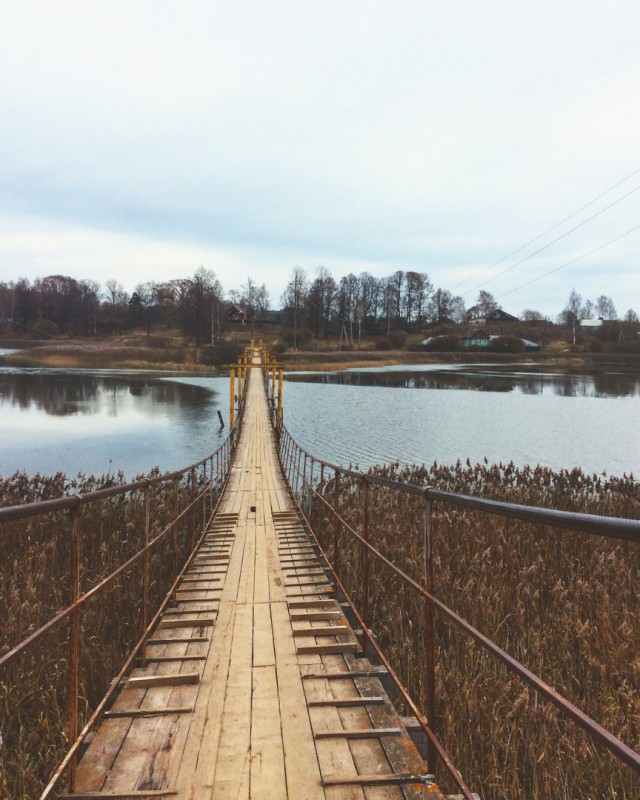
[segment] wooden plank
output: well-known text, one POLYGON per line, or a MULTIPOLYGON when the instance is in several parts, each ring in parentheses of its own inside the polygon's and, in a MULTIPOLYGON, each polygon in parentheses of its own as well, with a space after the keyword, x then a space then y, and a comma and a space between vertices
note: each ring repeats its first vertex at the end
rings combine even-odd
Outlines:
POLYGON ((310 577, 314 576, 321 577, 327 577, 325 570, 320 567, 309 569, 304 569, 300 571, 293 574, 288 574, 284 576, 287 578, 291 578, 310 577))
POLYGON ((186 655, 164 656, 147 656, 146 661, 150 663, 177 662, 200 661, 206 660, 207 656, 205 655, 192 655, 184 654, 186 655))
POLYGON ((313 608, 324 607, 332 607, 337 608, 336 600, 333 598, 326 598, 322 599, 294 600, 286 602, 289 609, 313 608))
POLYGON ((331 636, 338 636, 353 635, 352 629, 346 623, 343 625, 337 625, 312 627, 301 629, 295 629, 292 631, 294 638, 302 637, 331 636))
POLYGON ((282 734, 288 794, 290 800, 301 798, 308 800, 324 800, 325 794, 321 785, 321 775, 302 683, 296 657, 286 602, 272 603, 271 608, 281 715, 282 734))
POLYGON ((290 614, 290 618, 291 622, 314 621, 340 621, 345 619, 343 613, 340 611, 332 611, 328 610, 326 611, 295 612, 290 614))
POLYGON ((77 792, 61 794, 59 797, 71 800, 90 800, 93 798, 102 798, 116 800, 129 800, 129 798, 151 798, 175 796, 178 794, 176 790, 132 790, 125 792, 77 792))
POLYGON ((401 736, 402 732, 400 728, 391 727, 393 728, 368 728, 347 730, 339 729, 323 731, 314 734, 316 739, 342 738, 351 739, 374 739, 386 736, 401 736))
POLYGON ((166 610, 163 616, 163 620, 170 619, 186 615, 191 617, 197 613, 218 614, 219 602, 213 599, 208 601, 204 600, 200 601, 201 607, 192 607, 192 605, 188 608, 175 608, 166 610))
POLYGON ((182 637, 184 638, 164 639, 156 639, 156 638, 147 640, 146 645, 163 645, 181 643, 201 643, 210 641, 209 637, 182 637))
POLYGON ((286 589, 300 587, 315 586, 319 588, 328 587, 331 585, 325 580, 321 581, 320 581, 310 579, 306 580, 300 580, 297 582, 293 582, 289 581, 284 584, 286 589))
POLYGON ((242 563, 244 543, 244 536, 240 535, 237 547, 234 551, 230 565, 229 575, 225 590, 229 596, 226 602, 224 593, 218 621, 213 631, 209 658, 204 667, 196 709, 191 720, 189 737, 178 765, 175 785, 185 797, 210 798, 216 766, 226 690, 225 685, 228 678, 236 608, 233 601, 242 563))
POLYGON ((128 688, 143 688, 185 685, 198 683, 200 679, 200 673, 177 673, 175 674, 168 674, 132 677, 128 679, 127 684, 128 688))
POLYGON ((324 786, 351 785, 358 785, 381 786, 411 784, 415 784, 417 789, 421 789, 426 785, 433 785, 433 775, 426 773, 390 773, 388 774, 362 774, 354 776, 328 776, 322 780, 324 786))
POLYGON ((254 605, 253 651, 253 655, 252 662, 254 667, 271 666, 275 665, 275 657, 271 616, 271 609, 269 604, 263 603, 254 605))
POLYGON ((215 625, 215 618, 195 618, 192 617, 184 619, 162 619, 156 628, 161 629, 170 629, 188 627, 209 627, 215 625))
POLYGON ((103 713, 105 718, 126 718, 156 716, 175 714, 192 713, 194 710, 194 706, 178 706, 174 707, 169 707, 162 709, 158 708, 150 709, 143 708, 127 709, 122 709, 115 711, 108 711, 103 713))
POLYGON ((297 655, 321 655, 319 656, 332 655, 335 653, 358 653, 361 649, 360 645, 356 642, 341 642, 337 644, 306 644, 296 648, 297 655))
POLYGON ((334 698, 323 700, 308 700, 308 708, 329 706, 338 707, 366 706, 371 705, 381 704, 385 702, 384 696, 372 696, 370 697, 338 698, 334 698))
MULTIPOLYGON (((227 682, 217 759, 213 782, 212 797, 249 798, 250 771, 252 675, 251 665, 253 638, 253 605, 237 605, 233 633, 230 667, 231 680, 227 682)), ((243 560, 243 573, 247 570, 252 573, 254 567, 243 560)))
POLYGON ((302 679, 319 680, 352 680, 356 678, 371 677, 379 677, 387 671, 383 668, 375 669, 369 670, 349 671, 341 672, 313 672, 302 674, 302 679))
POLYGON ((253 668, 253 687, 251 717, 251 778, 252 796, 265 800, 281 800, 288 797, 285 769, 285 763, 276 668, 274 664, 267 666, 259 666, 253 668))

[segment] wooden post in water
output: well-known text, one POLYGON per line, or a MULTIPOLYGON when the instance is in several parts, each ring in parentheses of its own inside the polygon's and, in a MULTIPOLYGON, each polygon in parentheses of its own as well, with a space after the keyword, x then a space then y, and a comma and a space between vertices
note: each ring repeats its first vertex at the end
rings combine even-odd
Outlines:
POLYGON ((235 368, 231 368, 230 371, 230 427, 233 428, 235 421, 235 393, 236 389, 235 384, 235 368))

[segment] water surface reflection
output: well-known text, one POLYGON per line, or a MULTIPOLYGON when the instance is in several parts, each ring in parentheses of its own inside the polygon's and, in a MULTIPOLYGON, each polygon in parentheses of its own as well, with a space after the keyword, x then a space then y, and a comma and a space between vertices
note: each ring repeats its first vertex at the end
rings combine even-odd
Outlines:
POLYGON ((516 393, 530 395, 553 394, 568 397, 640 397, 640 378, 636 373, 616 371, 603 371, 581 374, 573 374, 569 372, 549 372, 537 370, 521 370, 505 367, 454 367, 443 368, 430 365, 412 365, 379 369, 366 368, 325 373, 305 372, 287 374, 287 380, 294 382, 331 384, 351 386, 470 391, 516 393))
POLYGON ((217 416, 221 396, 227 398, 228 379, 178 376, 171 377, 141 372, 129 373, 50 370, 0 370, 0 474, 6 475, 18 470, 48 474, 58 472, 113 473, 122 470, 129 477, 157 465, 164 471, 186 466, 213 451, 227 434, 220 427, 217 416))
POLYGON ((521 366, 469 365, 415 365, 380 369, 360 369, 326 374, 298 373, 287 375, 288 385, 285 391, 285 423, 293 435, 311 452, 334 463, 357 464, 363 469, 374 463, 396 461, 406 464, 466 461, 513 462, 520 466, 539 463, 557 470, 578 466, 592 473, 640 474, 640 379, 637 374, 617 371, 576 374, 521 366))

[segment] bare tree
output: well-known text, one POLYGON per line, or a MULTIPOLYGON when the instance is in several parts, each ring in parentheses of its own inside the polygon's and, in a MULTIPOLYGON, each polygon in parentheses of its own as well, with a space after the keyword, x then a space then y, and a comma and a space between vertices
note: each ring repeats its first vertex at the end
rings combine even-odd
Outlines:
POLYGON ((526 309, 521 312, 520 319, 526 322, 531 322, 540 321, 544 319, 542 313, 536 310, 526 309))
POLYGON ((108 300, 114 308, 117 306, 124 306, 128 303, 129 297, 122 284, 115 279, 109 279, 106 283, 106 293, 108 300))
POLYGON ((325 266, 319 266, 316 271, 316 277, 312 283, 306 296, 306 303, 307 315, 314 326, 316 338, 323 334, 325 338, 328 334, 328 329, 332 311, 337 292, 337 285, 330 272, 325 266))
POLYGON ((572 289, 566 306, 560 313, 558 320, 560 324, 569 325, 575 325, 576 322, 583 318, 581 315, 583 312, 582 299, 575 289, 572 289))
POLYGON ((178 283, 179 301, 184 310, 183 319, 186 329, 195 331, 196 343, 197 348, 201 345, 204 339, 205 330, 209 330, 212 326, 212 310, 216 298, 220 298, 222 291, 220 283, 213 272, 200 266, 192 278, 178 283))
POLYGON ((290 310, 292 315, 294 332, 293 337, 293 348, 297 350, 298 317, 303 305, 304 299, 308 290, 307 274, 300 266, 294 267, 292 275, 282 296, 282 303, 284 307, 290 310))
POLYGON ((430 319, 435 322, 440 322, 448 320, 461 322, 465 312, 464 306, 464 302, 461 297, 452 295, 451 291, 438 288, 432 294, 427 307, 427 313, 430 319))
POLYGON ((611 298, 604 295, 598 297, 595 306, 597 315, 604 320, 613 320, 617 319, 617 314, 615 306, 611 298))

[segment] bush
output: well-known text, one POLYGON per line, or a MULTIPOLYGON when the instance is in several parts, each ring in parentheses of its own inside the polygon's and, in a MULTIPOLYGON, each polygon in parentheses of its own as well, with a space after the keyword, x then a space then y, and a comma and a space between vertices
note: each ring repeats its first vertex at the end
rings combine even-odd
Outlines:
POLYGON ((503 335, 491 340, 491 344, 489 345, 488 349, 494 352, 509 353, 522 353, 526 351, 526 346, 523 340, 518 337, 509 335, 503 335))
POLYGON ((396 330, 391 332, 387 335, 393 347, 397 349, 401 349, 405 344, 407 340, 408 336, 407 332, 402 330, 396 330))
POLYGON ((244 347, 241 343, 233 341, 225 341, 214 345, 207 345, 201 348, 199 352, 199 360, 201 364, 219 366, 236 364, 239 356, 244 353, 244 347))
POLYGON ((434 352, 456 352, 462 349, 462 345, 459 337, 450 335, 448 336, 439 336, 433 338, 424 346, 426 350, 434 352))
MULTIPOLYGON (((298 347, 308 344, 314 337, 313 332, 307 328, 298 328, 296 335, 297 343, 298 347)), ((289 346, 294 346, 294 333, 293 329, 289 329, 285 334, 284 338, 289 346)))
POLYGON ((59 334, 59 328, 53 321, 46 319, 40 319, 34 323, 32 327, 33 331, 33 338, 38 339, 46 339, 58 336, 59 334))
POLYGON ((390 350, 394 347, 390 338, 385 336, 379 336, 375 338, 374 343, 375 349, 385 351, 390 350))

